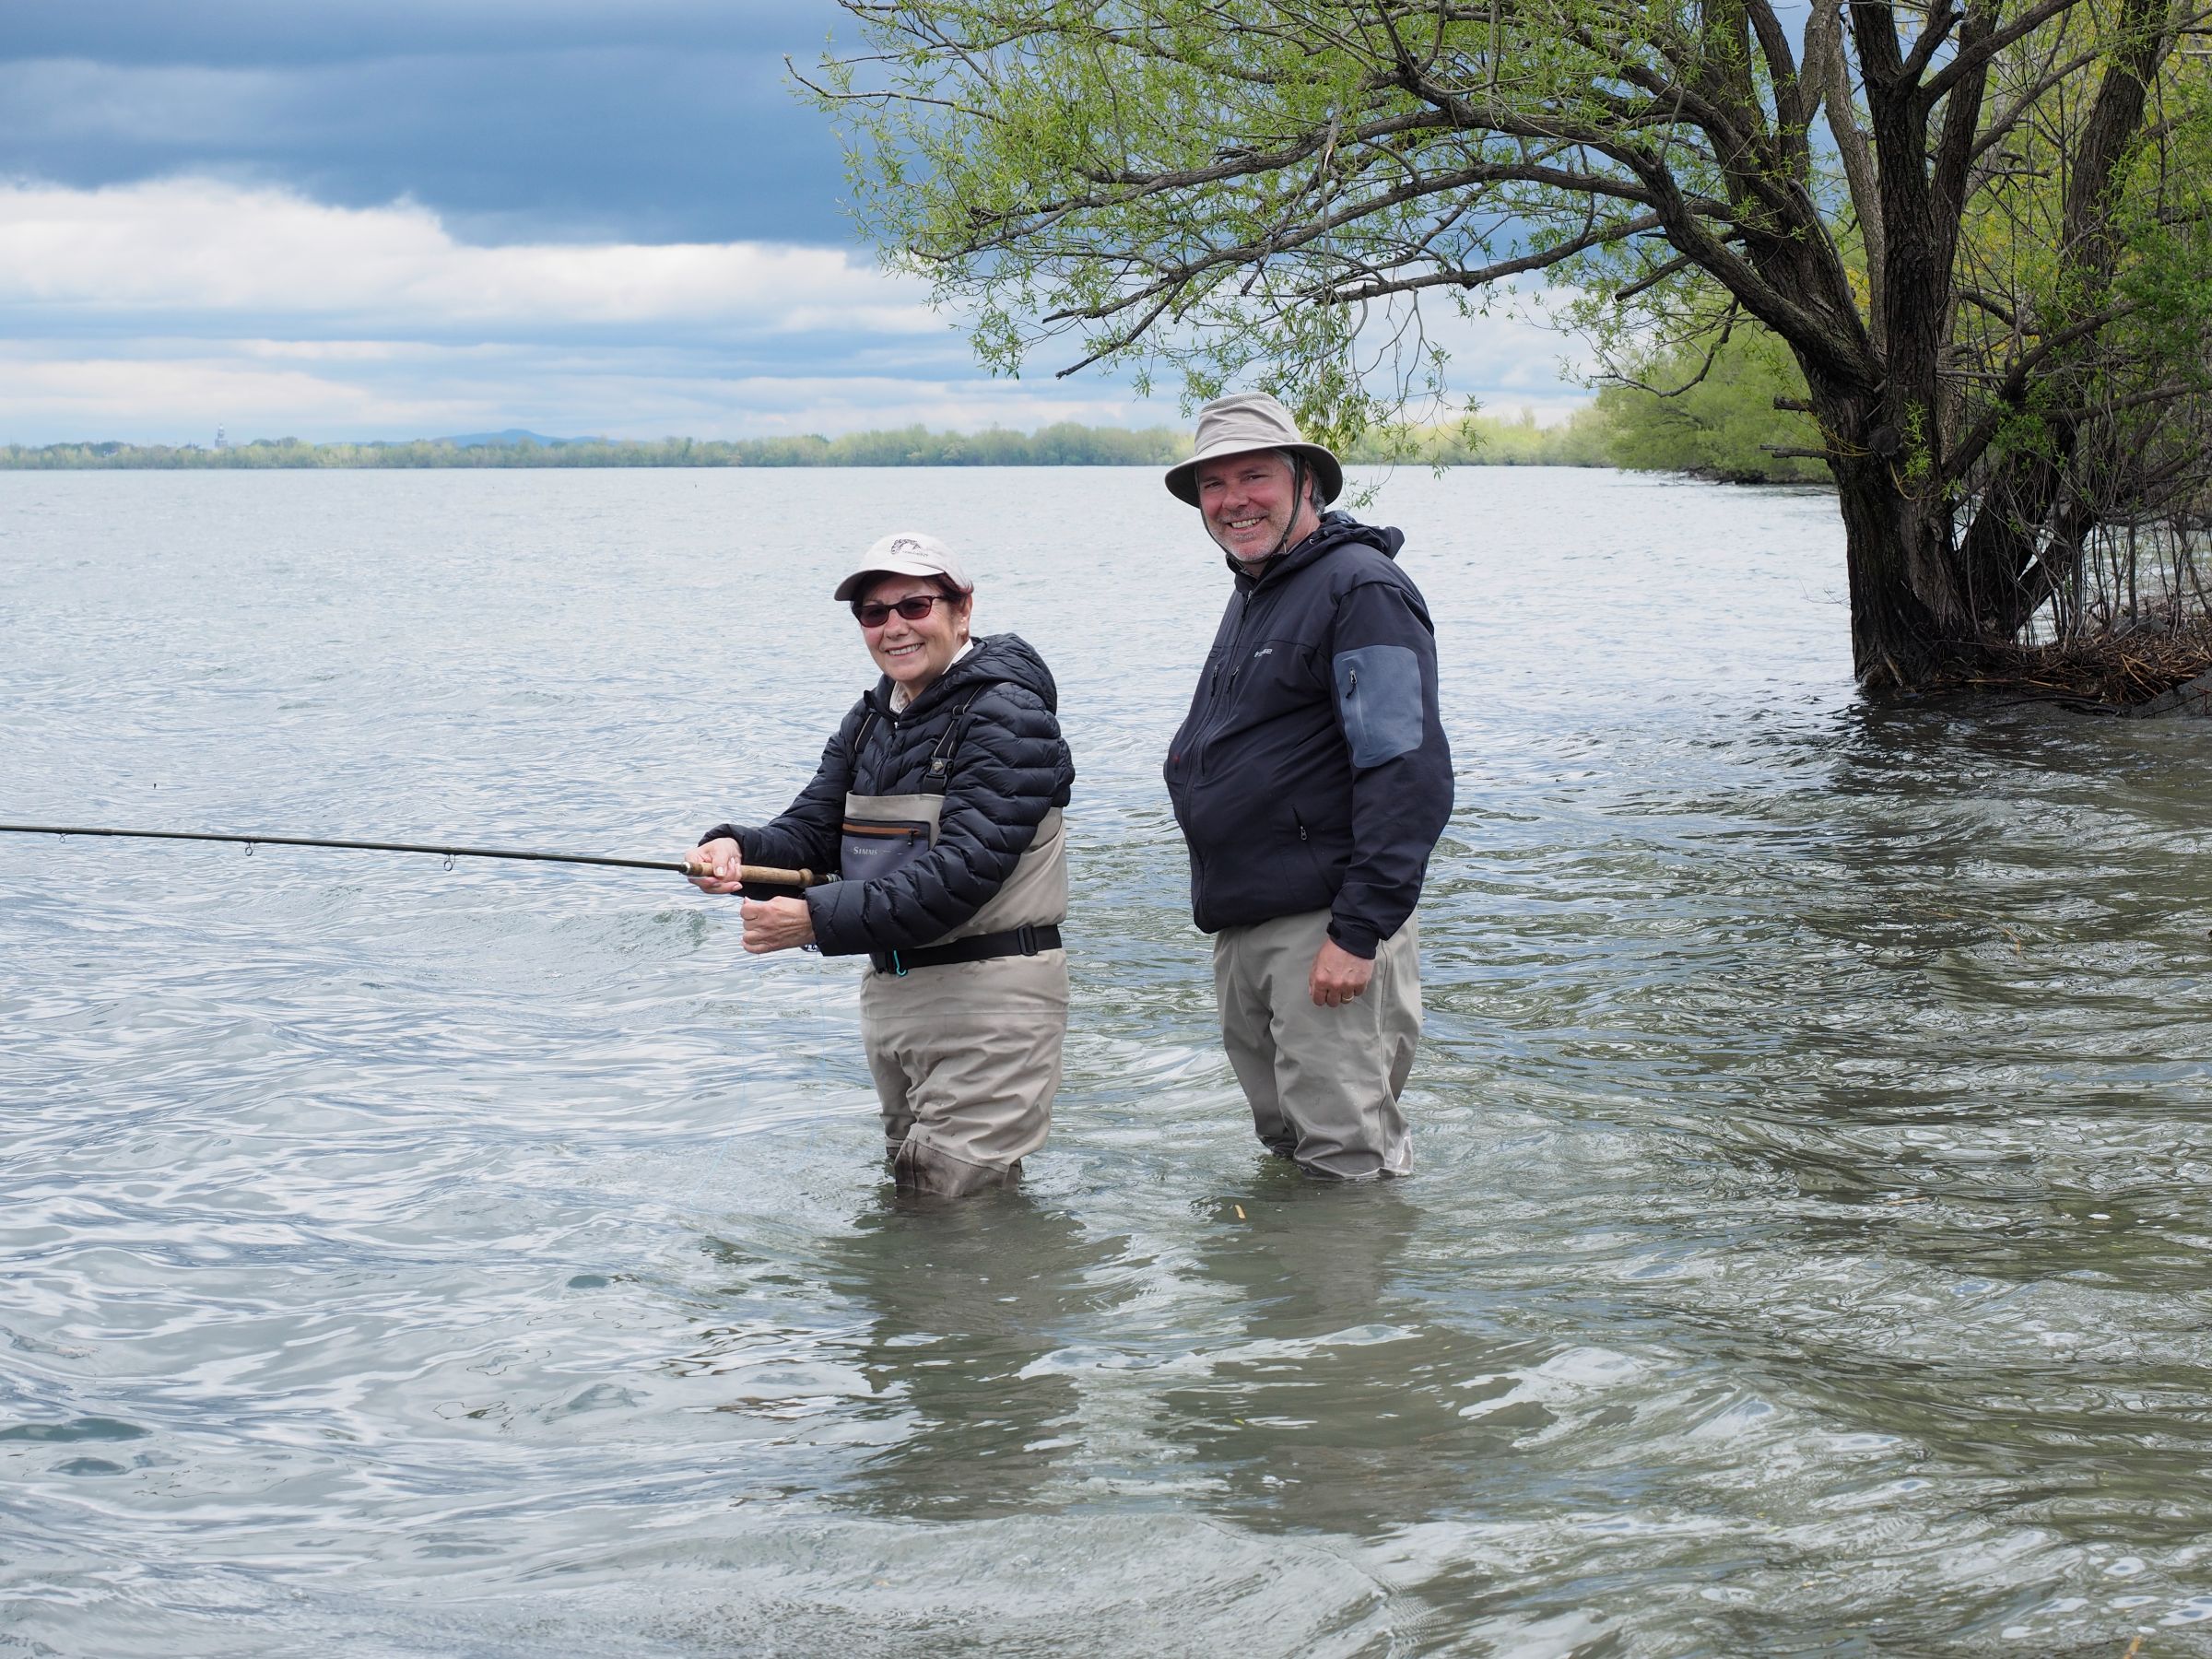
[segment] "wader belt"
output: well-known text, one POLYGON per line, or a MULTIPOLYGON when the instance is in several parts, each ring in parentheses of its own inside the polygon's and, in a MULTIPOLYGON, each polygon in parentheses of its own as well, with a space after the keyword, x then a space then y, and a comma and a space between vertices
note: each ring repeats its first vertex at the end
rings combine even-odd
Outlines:
POLYGON ((869 958, 875 971, 902 977, 912 969, 974 962, 1013 956, 1030 956, 1062 947, 1060 929, 1056 924, 1024 925, 1011 930, 971 935, 940 946, 900 951, 873 951, 869 958))

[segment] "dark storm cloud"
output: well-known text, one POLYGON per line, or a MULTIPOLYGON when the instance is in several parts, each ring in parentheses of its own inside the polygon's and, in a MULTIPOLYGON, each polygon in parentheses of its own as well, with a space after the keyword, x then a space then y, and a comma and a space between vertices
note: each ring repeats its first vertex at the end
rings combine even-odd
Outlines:
POLYGON ((325 203, 361 206, 409 197, 439 212, 454 233, 476 241, 852 241, 838 150, 827 123, 791 96, 783 55, 809 65, 840 15, 830 0, 789 0, 781 4, 649 0, 620 6, 561 0, 400 0, 307 6, 245 0, 194 8, 145 0, 112 0, 98 6, 11 6, 0 32, 0 172, 82 188, 196 172, 288 185, 325 203))

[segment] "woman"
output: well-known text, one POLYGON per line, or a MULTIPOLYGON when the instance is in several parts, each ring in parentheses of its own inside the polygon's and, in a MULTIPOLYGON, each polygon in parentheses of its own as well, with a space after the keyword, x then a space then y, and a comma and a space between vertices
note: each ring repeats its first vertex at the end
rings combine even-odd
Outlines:
POLYGON ((1073 767, 1056 722, 1056 685, 1034 650, 1011 633, 971 641, 972 583, 936 537, 908 533, 881 538, 834 594, 851 606, 882 677, 850 711, 826 747, 816 778, 781 817, 759 829, 717 825, 689 857, 692 882, 707 892, 737 893, 741 863, 839 872, 841 879, 793 896, 744 903, 744 948, 757 954, 814 944, 826 955, 868 955, 861 999, 863 1039, 881 1103, 888 1155, 900 1191, 955 1195, 1018 1179, 1021 1159, 1043 1144, 1060 1075, 1069 992, 1057 924, 1065 917, 1066 880, 1062 811, 1071 795, 1073 767))

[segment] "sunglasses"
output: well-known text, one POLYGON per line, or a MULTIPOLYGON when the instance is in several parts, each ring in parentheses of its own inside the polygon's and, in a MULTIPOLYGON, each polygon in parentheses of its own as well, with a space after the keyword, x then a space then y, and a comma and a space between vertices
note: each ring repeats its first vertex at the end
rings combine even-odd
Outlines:
POLYGON ((935 603, 949 602, 943 594, 919 594, 907 596, 893 604, 871 602, 854 604, 852 608, 858 622, 865 629, 872 629, 883 627, 895 610, 901 618, 916 623, 927 617, 935 603))

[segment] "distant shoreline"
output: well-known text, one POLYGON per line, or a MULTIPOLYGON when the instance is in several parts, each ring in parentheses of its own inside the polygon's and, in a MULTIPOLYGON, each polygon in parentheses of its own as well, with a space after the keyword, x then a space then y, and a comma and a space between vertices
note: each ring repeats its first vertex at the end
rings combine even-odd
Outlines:
MULTIPOLYGON (((935 432, 922 426, 845 434, 728 440, 545 439, 521 431, 379 443, 309 443, 291 437, 217 447, 127 444, 119 441, 0 446, 0 473, 111 470, 181 471, 1068 466, 1166 467, 1189 455, 1189 436, 1179 428, 1129 429, 1062 423, 1036 431, 935 432)), ((1558 426, 1539 427, 1525 410, 1516 421, 1486 416, 1394 435, 1373 434, 1343 452, 1348 464, 1424 466, 1564 466, 1667 473, 1721 483, 1833 486, 1823 466, 1802 459, 1778 459, 1755 443, 1765 429, 1723 429, 1656 397, 1606 407, 1606 396, 1558 426)))
MULTIPOLYGON (((309 443, 292 437, 215 447, 129 444, 116 441, 0 446, 0 471, 150 470, 240 470, 1085 465, 1165 467, 1189 454, 1188 433, 1167 426, 1139 429, 1061 423, 1031 434, 994 429, 977 433, 936 432, 919 427, 853 433, 832 439, 817 435, 737 440, 668 439, 643 441, 593 439, 508 441, 441 439, 384 443, 309 443)), ((1582 422, 1550 428, 1477 418, 1470 434, 1453 429, 1420 435, 1415 454, 1393 456, 1379 446, 1355 448, 1347 461, 1410 460, 1428 465, 1610 465, 1582 422)))
POLYGON ((1031 434, 997 430, 974 434, 937 433, 920 428, 865 432, 831 439, 817 435, 737 440, 659 439, 493 440, 426 439, 396 442, 312 443, 294 438, 259 440, 218 448, 100 442, 0 446, 0 470, 153 469, 167 470, 546 468, 1039 465, 1165 465, 1177 457, 1178 435, 1164 428, 1140 431, 1065 424, 1031 434))

